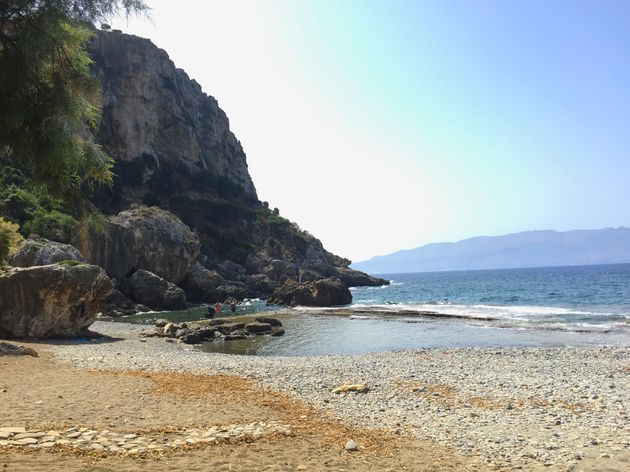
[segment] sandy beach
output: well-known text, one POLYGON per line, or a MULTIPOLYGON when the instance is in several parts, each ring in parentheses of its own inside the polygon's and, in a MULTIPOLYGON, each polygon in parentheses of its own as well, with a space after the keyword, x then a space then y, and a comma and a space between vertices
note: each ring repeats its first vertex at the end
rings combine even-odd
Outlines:
POLYGON ((290 357, 258 357, 203 353, 189 346, 138 337, 141 326, 97 321, 92 329, 115 339, 110 342, 24 344, 37 350, 41 357, 2 357, 0 384, 0 462, 5 470, 137 470, 147 467, 156 470, 438 470, 626 470, 630 465, 630 348, 594 347, 431 349, 346 356, 290 357), (364 384, 368 393, 331 393, 334 388, 348 384, 364 384), (348 440, 356 441, 358 451, 345 450, 348 440))

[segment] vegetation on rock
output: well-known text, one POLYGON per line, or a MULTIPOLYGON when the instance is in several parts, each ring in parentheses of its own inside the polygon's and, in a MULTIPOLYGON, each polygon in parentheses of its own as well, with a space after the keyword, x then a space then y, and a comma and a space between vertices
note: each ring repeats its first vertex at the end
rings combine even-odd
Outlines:
POLYGON ((93 24, 121 11, 128 13, 141 11, 146 8, 141 0, 37 0, 1 2, 0 7, 0 133, 0 163, 18 165, 31 172, 36 181, 46 185, 50 193, 79 199, 81 186, 110 183, 112 161, 94 141, 92 131, 98 128, 101 113, 99 83, 90 74, 91 59, 86 49, 87 43, 93 33, 93 24))
POLYGON ((19 243, 23 238, 18 231, 19 228, 17 224, 7 221, 0 217, 0 265, 5 263, 12 252, 16 250, 19 243))

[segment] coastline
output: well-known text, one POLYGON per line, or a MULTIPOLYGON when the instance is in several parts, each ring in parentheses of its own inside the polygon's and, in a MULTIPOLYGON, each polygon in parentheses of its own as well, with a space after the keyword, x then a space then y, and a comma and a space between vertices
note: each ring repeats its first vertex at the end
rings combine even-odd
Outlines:
MULTIPOLYGON (((98 321, 92 328, 117 340, 111 342, 31 344, 34 348, 48 351, 56 363, 89 370, 163 372, 209 376, 233 376, 244 379, 265 390, 279 393, 323 413, 346 427, 362 431, 379 431, 392 437, 432 445, 447 452, 459 469, 518 469, 551 468, 555 470, 588 469, 593 464, 613 470, 624 470, 630 463, 630 347, 467 348, 437 349, 375 353, 350 356, 264 357, 204 353, 197 349, 156 339, 139 340, 138 334, 144 326, 98 321), (369 390, 366 394, 332 394, 332 389, 346 384, 365 384, 369 390)), ((2 423, 20 419, 5 417, 11 413, 4 411, 2 423)))

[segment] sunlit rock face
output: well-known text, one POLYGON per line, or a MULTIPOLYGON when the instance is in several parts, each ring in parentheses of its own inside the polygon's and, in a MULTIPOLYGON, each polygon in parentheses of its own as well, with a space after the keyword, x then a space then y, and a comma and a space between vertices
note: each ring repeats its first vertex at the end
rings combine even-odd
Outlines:
POLYGON ((199 241, 196 235, 173 214, 157 207, 142 207, 125 211, 102 222, 100 226, 90 227, 82 231, 78 231, 73 237, 73 243, 87 260, 104 268, 110 276, 119 279, 133 274, 136 270, 143 269, 155 274, 171 283, 176 284, 183 280, 199 254, 199 241))
POLYGON ((202 171, 226 178, 238 185, 243 193, 255 198, 256 191, 248 172, 245 154, 239 142, 229 128, 229 120, 215 98, 205 94, 197 82, 190 79, 184 71, 175 67, 165 51, 156 47, 150 40, 115 32, 111 33, 99 32, 91 46, 91 55, 94 61, 94 73, 102 83, 103 118, 98 140, 115 159, 135 164, 141 175, 136 176, 146 185, 154 171, 168 169, 189 178, 202 171))
POLYGON ((0 337, 21 338, 70 337, 78 336, 95 321, 99 303, 112 292, 112 283, 102 268, 75 261, 62 263, 24 268, 11 268, 0 270, 0 337))
POLYGON ((256 297, 267 298, 286 281, 311 282, 334 276, 339 277, 343 285, 380 283, 347 268, 350 262, 327 251, 318 239, 279 215, 279 211, 260 201, 248 171, 245 154, 239 142, 230 130, 227 117, 214 98, 203 93, 200 86, 181 69, 177 69, 166 53, 147 40, 118 32, 99 32, 90 45, 94 76, 102 83, 103 118, 96 139, 114 160, 114 182, 112 188, 99 188, 90 193, 89 198, 108 218, 103 228, 89 229, 71 240, 88 261, 104 267, 124 295, 146 306, 126 285, 136 271, 142 269, 184 289, 191 302, 210 302, 231 298, 256 297), (125 216, 129 210, 142 205, 170 212, 178 218, 171 233, 168 221, 153 227, 154 220, 125 216), (192 230, 193 236, 180 238, 179 228, 182 223, 192 230))

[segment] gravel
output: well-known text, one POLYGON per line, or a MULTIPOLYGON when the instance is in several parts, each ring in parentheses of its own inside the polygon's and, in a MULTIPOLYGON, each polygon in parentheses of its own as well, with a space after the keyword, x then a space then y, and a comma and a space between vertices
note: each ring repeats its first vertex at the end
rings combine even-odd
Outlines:
POLYGON ((262 357, 204 353, 190 346, 149 339, 140 342, 138 335, 144 326, 97 321, 91 328, 120 340, 114 342, 55 345, 50 349, 57 358, 82 368, 96 369, 143 370, 239 375, 253 380, 265 387, 285 392, 332 414, 349 425, 387 430, 447 445, 485 465, 501 468, 510 468, 532 463, 548 466, 572 465, 586 457, 630 458, 630 347, 467 348, 402 351, 364 354, 352 356, 262 357), (331 393, 334 388, 349 384, 361 384, 367 387, 367 393, 331 393))

